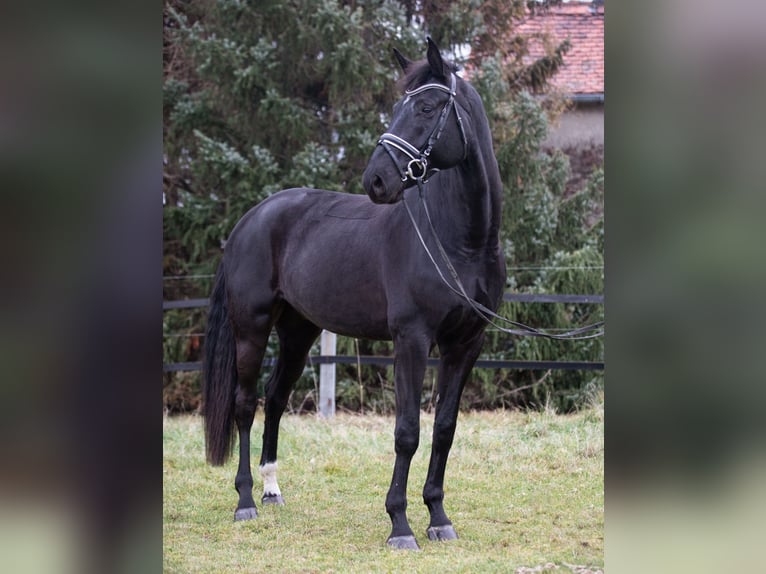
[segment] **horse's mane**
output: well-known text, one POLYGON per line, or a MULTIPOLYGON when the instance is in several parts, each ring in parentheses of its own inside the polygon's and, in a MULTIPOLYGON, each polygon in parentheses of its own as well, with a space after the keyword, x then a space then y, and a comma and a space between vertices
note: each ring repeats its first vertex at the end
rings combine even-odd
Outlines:
MULTIPOLYGON (((398 83, 401 90, 410 90, 427 83, 435 79, 433 75, 427 59, 423 59, 412 63, 407 71, 398 83)), ((459 70, 459 66, 449 60, 444 60, 445 67, 451 72, 455 73, 459 70)))

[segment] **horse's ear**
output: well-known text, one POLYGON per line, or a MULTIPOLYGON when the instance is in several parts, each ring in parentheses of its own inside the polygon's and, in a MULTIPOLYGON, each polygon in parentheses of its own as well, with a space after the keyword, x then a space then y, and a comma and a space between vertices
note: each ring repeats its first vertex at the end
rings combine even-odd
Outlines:
POLYGON ((427 57, 433 77, 443 79, 449 75, 449 71, 445 65, 438 47, 431 37, 427 35, 427 45, 428 43, 427 57))
POLYGON ((398 63, 402 70, 406 73, 412 63, 410 60, 403 55, 401 53, 397 48, 393 48, 394 55, 398 63))

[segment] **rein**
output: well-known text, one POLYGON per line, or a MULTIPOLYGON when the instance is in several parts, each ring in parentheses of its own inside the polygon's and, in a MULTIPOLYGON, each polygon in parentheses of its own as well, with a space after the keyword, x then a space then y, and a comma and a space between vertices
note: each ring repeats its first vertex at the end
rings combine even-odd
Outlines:
POLYGON ((448 288, 467 302, 478 316, 489 324, 501 331, 512 335, 540 337, 559 340, 581 340, 595 338, 604 335, 603 321, 558 334, 549 333, 511 320, 501 316, 469 296, 454 266, 451 262, 434 228, 424 196, 424 182, 421 178, 416 180, 418 185, 419 199, 424 210, 429 228, 444 263, 458 288, 455 288, 444 275, 431 251, 428 247, 409 206, 405 200, 403 202, 420 242, 442 281, 448 288), (518 328, 512 329, 498 324, 495 319, 518 328), (582 334, 598 329, 595 333, 584 335, 582 334))
POLYGON ((424 196, 424 187, 430 175, 439 170, 434 168, 429 175, 428 160, 433 146, 442 134, 450 111, 454 109, 463 144, 464 151, 463 160, 467 155, 468 146, 464 126, 455 100, 456 92, 456 75, 451 73, 451 84, 449 88, 442 84, 430 83, 405 92, 406 96, 405 102, 411 97, 430 89, 445 91, 449 94, 449 99, 442 109, 439 118, 422 150, 395 134, 387 132, 379 137, 378 145, 382 145, 396 166, 400 165, 392 149, 398 150, 409 158, 407 165, 399 170, 403 182, 411 180, 417 183, 420 202, 423 208, 430 231, 440 255, 457 288, 445 277, 433 254, 428 247, 408 204, 404 201, 405 207, 420 242, 442 281, 449 289, 465 300, 477 315, 489 324, 503 332, 514 335, 541 337, 560 340, 580 340, 598 337, 604 334, 603 321, 558 334, 549 333, 502 317, 469 296, 435 231, 424 196), (516 327, 515 329, 502 326, 497 321, 516 327), (595 334, 583 334, 596 330, 595 334))

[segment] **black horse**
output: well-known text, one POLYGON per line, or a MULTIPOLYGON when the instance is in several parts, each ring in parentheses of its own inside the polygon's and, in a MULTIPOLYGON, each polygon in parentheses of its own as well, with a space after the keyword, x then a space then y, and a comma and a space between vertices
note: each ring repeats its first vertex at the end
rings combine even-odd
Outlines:
MULTIPOLYGON (((418 446, 421 391, 429 352, 439 348, 438 394, 431 457, 422 498, 430 511, 429 540, 444 540, 458 538, 443 508, 445 466, 454 436, 461 392, 482 347, 486 323, 474 313, 470 304, 447 288, 433 262, 420 242, 413 222, 421 229, 433 227, 469 296, 490 309, 498 308, 507 275, 498 236, 501 223, 501 183, 485 111, 477 91, 455 75, 456 67, 444 59, 430 37, 425 61, 412 62, 394 51, 403 72, 404 97, 394 106, 393 121, 373 152, 362 181, 368 197, 304 188, 284 190, 266 199, 243 216, 232 232, 219 265, 208 318, 204 386, 205 430, 208 462, 221 466, 233 450, 235 426, 239 434, 239 465, 235 483, 239 496, 235 521, 257 517, 250 461, 250 432, 256 406, 256 384, 270 333, 275 326, 280 346, 278 361, 266 386, 264 430, 260 469, 264 484, 262 504, 284 504, 276 479, 278 427, 292 386, 304 368, 310 348, 323 327, 345 336, 394 341, 396 410, 394 471, 385 506, 393 525, 388 545, 398 548, 419 548, 406 516, 406 489, 411 460, 418 446)), ((432 233, 421 233, 431 251, 438 245, 432 233)))

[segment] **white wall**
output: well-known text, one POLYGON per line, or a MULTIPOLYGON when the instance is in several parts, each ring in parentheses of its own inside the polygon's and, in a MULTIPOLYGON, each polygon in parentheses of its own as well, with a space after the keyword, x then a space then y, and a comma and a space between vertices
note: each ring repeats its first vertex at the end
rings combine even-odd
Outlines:
POLYGON ((566 112, 559 118, 557 124, 550 126, 548 137, 544 143, 544 147, 557 148, 604 146, 604 105, 581 106, 566 112))

